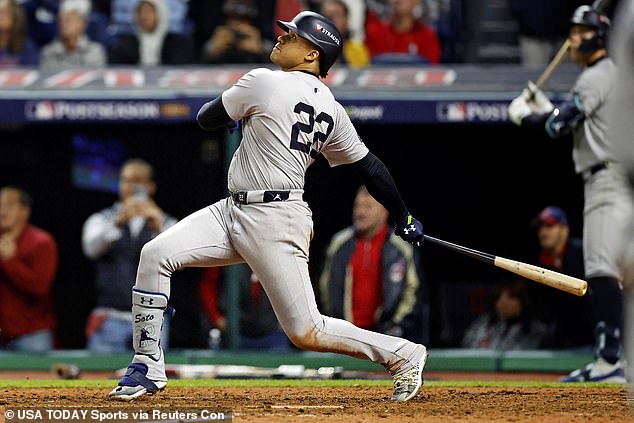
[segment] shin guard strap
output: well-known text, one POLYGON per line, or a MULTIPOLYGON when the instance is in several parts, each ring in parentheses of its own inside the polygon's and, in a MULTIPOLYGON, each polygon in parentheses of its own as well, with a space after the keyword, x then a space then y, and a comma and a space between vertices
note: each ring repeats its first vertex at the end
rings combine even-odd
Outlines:
POLYGON ((165 309, 168 304, 168 298, 165 294, 158 292, 152 292, 140 290, 136 288, 133 288, 132 293, 132 304, 141 306, 146 308, 150 308, 165 309))
POLYGON ((133 363, 128 366, 125 375, 120 381, 118 385, 123 386, 135 386, 140 385, 146 388, 150 393, 156 393, 159 389, 155 383, 151 380, 146 377, 148 370, 147 365, 142 363, 133 363))

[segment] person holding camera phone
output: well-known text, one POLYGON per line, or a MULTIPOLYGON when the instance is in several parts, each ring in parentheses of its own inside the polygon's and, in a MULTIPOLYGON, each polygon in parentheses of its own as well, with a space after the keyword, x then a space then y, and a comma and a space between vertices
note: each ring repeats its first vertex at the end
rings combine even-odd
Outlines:
POLYGON ((253 0, 225 0, 222 10, 225 17, 225 23, 217 27, 208 41, 204 44, 201 56, 201 62, 210 64, 231 63, 263 63, 267 61, 269 52, 272 46, 272 42, 264 40, 260 30, 254 22, 258 15, 258 9, 253 0))
MULTIPOLYGON (((82 240, 82 247, 84 254, 95 262, 96 269, 96 306, 89 315, 86 327, 87 348, 94 351, 105 352, 128 351, 132 349, 131 300, 129 293, 134 283, 141 250, 144 244, 175 223, 176 219, 164 212, 152 198, 156 190, 152 166, 142 159, 130 159, 124 163, 120 171, 119 184, 119 200, 113 205, 90 216, 83 225, 82 240)), ((161 345, 166 349, 169 330, 164 327, 161 345)))

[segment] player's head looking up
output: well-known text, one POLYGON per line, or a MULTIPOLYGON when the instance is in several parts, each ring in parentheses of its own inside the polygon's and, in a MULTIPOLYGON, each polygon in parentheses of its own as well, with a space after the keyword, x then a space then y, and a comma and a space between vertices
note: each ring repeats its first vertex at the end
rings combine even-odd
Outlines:
POLYGON ((285 31, 285 35, 280 36, 270 55, 271 61, 279 66, 284 70, 305 70, 323 77, 327 75, 328 71, 337 59, 342 49, 342 38, 337 28, 331 20, 317 13, 309 11, 300 12, 291 22, 277 21, 277 25, 285 31))
POLYGON ((570 21, 570 26, 569 35, 571 43, 570 55, 572 60, 577 63, 582 65, 586 65, 595 61, 599 58, 607 54, 606 47, 606 38, 610 25, 610 20, 603 14, 587 5, 583 5, 576 9, 570 21))

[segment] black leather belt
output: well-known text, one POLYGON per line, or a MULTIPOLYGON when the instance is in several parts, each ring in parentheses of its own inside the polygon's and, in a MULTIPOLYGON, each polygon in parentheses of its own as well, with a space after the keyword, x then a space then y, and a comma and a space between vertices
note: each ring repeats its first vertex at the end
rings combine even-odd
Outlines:
POLYGON ((288 200, 290 195, 290 191, 259 191, 261 192, 253 191, 240 191, 231 193, 231 196, 234 202, 239 204, 260 203, 264 203, 278 201, 284 201, 288 200), (249 193, 254 194, 249 196, 249 193))

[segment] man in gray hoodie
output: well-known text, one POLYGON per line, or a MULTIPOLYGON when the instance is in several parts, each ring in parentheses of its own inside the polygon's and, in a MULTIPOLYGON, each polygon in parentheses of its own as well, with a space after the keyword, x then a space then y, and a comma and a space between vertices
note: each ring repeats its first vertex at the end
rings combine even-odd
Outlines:
POLYGON ((108 52, 108 63, 113 64, 121 64, 150 66, 187 64, 194 62, 194 48, 192 38, 185 34, 168 32, 169 13, 164 0, 139 0, 134 10, 135 33, 119 35, 108 52))

